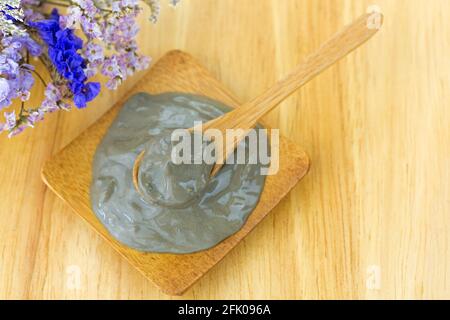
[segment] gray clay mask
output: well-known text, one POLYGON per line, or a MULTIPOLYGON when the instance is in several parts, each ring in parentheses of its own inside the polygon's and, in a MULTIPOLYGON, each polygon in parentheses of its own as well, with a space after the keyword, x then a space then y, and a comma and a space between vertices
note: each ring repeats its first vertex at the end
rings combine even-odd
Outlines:
POLYGON ((130 98, 125 104, 98 147, 94 158, 92 183, 90 196, 93 210, 101 222, 115 239, 123 244, 144 252, 191 253, 210 248, 237 232, 243 225, 258 203, 266 178, 260 174, 261 165, 257 164, 236 164, 224 165, 219 173, 211 179, 209 175, 211 165, 176 165, 170 162, 171 133, 177 128, 192 128, 195 121, 208 121, 224 114, 229 108, 221 103, 204 97, 178 93, 169 93, 158 95, 139 93, 130 98), (132 172, 135 159, 144 149, 149 151, 147 156, 143 159, 139 173, 140 188, 144 191, 144 197, 134 188, 132 172))
POLYGON ((170 208, 183 208, 190 205, 194 201, 202 197, 206 187, 210 180, 210 175, 213 165, 209 165, 202 161, 201 155, 195 155, 193 145, 190 149, 192 153, 188 156, 193 161, 186 163, 173 163, 171 155, 176 150, 176 145, 171 139, 170 135, 155 136, 145 147, 145 153, 140 165, 138 173, 138 178, 139 190, 145 200, 160 206, 170 208), (194 161, 197 156, 200 161, 194 161))

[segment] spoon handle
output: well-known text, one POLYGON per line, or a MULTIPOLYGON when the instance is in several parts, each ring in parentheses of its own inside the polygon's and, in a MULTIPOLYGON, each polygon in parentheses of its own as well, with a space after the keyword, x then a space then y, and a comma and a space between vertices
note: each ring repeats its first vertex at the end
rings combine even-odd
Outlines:
POLYGON ((367 13, 362 16, 339 32, 326 42, 315 52, 307 57, 304 62, 297 67, 293 72, 283 79, 278 82, 266 91, 251 101, 220 117, 204 124, 202 129, 203 131, 210 128, 218 129, 223 132, 227 129, 244 129, 243 134, 232 141, 224 143, 223 152, 218 152, 216 160, 216 164, 212 171, 211 175, 215 175, 220 169, 228 155, 232 153, 239 142, 243 139, 250 129, 254 127, 260 118, 269 112, 294 92, 312 79, 317 75, 344 57, 367 41, 380 29, 383 19, 382 13, 367 13))

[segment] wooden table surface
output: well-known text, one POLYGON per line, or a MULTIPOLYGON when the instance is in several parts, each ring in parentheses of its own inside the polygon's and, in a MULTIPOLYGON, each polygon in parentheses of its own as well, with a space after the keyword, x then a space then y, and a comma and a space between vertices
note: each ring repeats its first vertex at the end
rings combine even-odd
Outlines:
MULTIPOLYGON (((321 298, 363 299, 368 298, 450 298, 450 19, 450 2, 443 0, 377 0, 385 15, 385 24, 382 31, 364 47, 318 77, 267 117, 268 122, 303 147, 310 154, 312 165, 310 173, 271 214, 223 261, 187 292, 184 298, 312 299, 321 298)), ((3 134, 0 139, 0 298, 39 299, 77 298, 128 299, 160 299, 172 298, 161 293, 126 262, 42 183, 39 173, 44 161, 67 144, 103 114, 137 80, 138 76, 129 81, 117 92, 105 92, 87 110, 57 113, 20 137, 10 140, 3 134)), ((163 7, 161 21, 155 27, 143 22, 140 42, 144 52, 156 59, 172 48, 182 49, 192 54, 243 101, 253 97, 290 70, 332 33, 364 12, 372 0, 184 0, 178 9, 163 7)), ((32 103, 38 104, 42 96, 37 92, 32 103)))

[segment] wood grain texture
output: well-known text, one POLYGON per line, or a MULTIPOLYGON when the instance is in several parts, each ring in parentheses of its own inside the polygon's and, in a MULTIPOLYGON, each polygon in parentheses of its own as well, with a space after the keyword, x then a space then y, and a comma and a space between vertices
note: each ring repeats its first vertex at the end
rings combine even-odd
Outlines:
POLYGON ((42 178, 49 187, 104 238, 116 250, 137 269, 165 293, 172 295, 180 295, 221 260, 276 206, 307 172, 309 168, 309 160, 304 151, 284 137, 280 137, 279 146, 280 153, 278 171, 275 175, 267 176, 260 201, 244 225, 239 231, 211 249, 192 254, 176 254, 144 253, 122 245, 111 236, 92 211, 89 193, 92 180, 92 164, 97 147, 124 104, 132 96, 141 92, 156 94, 168 92, 181 92, 202 95, 222 102, 232 107, 236 107, 240 105, 217 80, 216 80, 190 56, 180 51, 171 51, 162 57, 140 81, 107 113, 60 152, 47 161, 42 170, 42 178))
MULTIPOLYGON (((321 45, 319 49, 309 54, 307 58, 289 74, 258 96, 250 101, 245 103, 231 112, 201 125, 203 131, 211 129, 219 130, 224 137, 226 129, 244 129, 234 139, 225 141, 223 147, 218 147, 218 152, 216 157, 217 161, 211 172, 212 177, 218 173, 229 155, 235 150, 237 145, 247 136, 249 130, 253 128, 261 118, 271 111, 296 91, 315 77, 338 61, 343 58, 366 42, 374 35, 378 32, 382 25, 383 18, 381 13, 379 11, 366 13, 336 33, 321 45), (376 27, 372 23, 375 19, 378 23, 376 27)), ((144 150, 136 160, 134 169, 135 173, 133 177, 137 177, 138 165, 143 157, 144 150)), ((137 182, 137 178, 134 178, 136 189, 139 189, 137 182)))
MULTIPOLYGON (((304 179, 251 234, 222 261, 185 294, 185 298, 272 298, 276 299, 355 298, 450 298, 450 127, 450 27, 450 1, 438 0, 185 0, 177 10, 163 8, 160 23, 152 27, 143 21, 139 42, 144 52, 157 59, 169 50, 178 48, 190 53, 242 101, 248 101, 288 72, 339 28, 364 12, 369 4, 378 3, 385 16, 384 29, 365 46, 319 76, 266 117, 266 121, 302 146, 311 157, 311 170, 304 179), (373 275, 379 273, 379 286, 369 285, 373 275)), ((47 298, 160 299, 170 298, 160 292, 111 248, 41 182, 40 173, 43 163, 91 125, 138 80, 139 76, 130 79, 118 92, 106 92, 86 110, 55 114, 31 131, 13 140, 0 135, 0 298, 47 298), (69 285, 73 269, 80 272, 80 286, 69 285)), ((33 103, 37 104, 41 98, 35 95, 33 103)))

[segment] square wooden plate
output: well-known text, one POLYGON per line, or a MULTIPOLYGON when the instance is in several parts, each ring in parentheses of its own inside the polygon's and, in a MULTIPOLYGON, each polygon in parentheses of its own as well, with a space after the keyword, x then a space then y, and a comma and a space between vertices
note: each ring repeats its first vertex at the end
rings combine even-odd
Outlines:
POLYGON ((122 245, 111 236, 96 217, 91 208, 89 194, 93 158, 96 148, 123 104, 129 97, 138 92, 147 92, 153 94, 168 92, 182 92, 198 94, 218 100, 232 107, 236 107, 240 104, 227 89, 215 79, 188 54, 178 51, 171 51, 159 60, 129 93, 93 125, 47 162, 42 171, 43 180, 48 186, 99 233, 116 250, 146 277, 164 292, 171 295, 180 295, 217 263, 249 233, 280 201, 308 171, 309 163, 307 155, 295 144, 284 137, 280 137, 280 169, 276 175, 267 177, 265 187, 259 203, 241 230, 211 249, 197 253, 181 255, 169 254, 143 253, 122 245))

